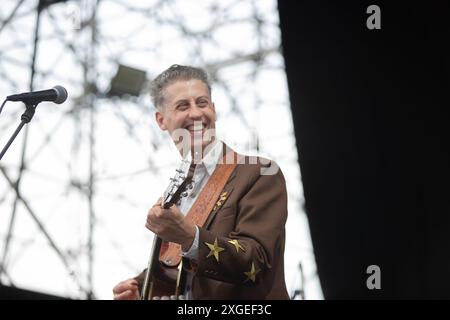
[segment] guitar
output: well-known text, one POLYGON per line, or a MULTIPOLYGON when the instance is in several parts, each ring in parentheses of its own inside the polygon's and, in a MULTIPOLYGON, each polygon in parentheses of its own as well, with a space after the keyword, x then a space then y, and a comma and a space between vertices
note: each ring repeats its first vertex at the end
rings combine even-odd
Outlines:
MULTIPOLYGON (((168 244, 159 237, 155 235, 149 260, 141 292, 141 300, 147 300, 170 299, 174 300, 183 299, 185 277, 182 265, 182 261, 176 266, 168 266, 160 261, 160 254, 167 248, 168 244)), ((181 198, 187 196, 187 189, 193 182, 192 178, 195 170, 195 165, 191 164, 187 161, 183 161, 180 168, 176 170, 175 176, 169 180, 172 180, 164 193, 161 206, 166 209, 177 203, 181 198)))

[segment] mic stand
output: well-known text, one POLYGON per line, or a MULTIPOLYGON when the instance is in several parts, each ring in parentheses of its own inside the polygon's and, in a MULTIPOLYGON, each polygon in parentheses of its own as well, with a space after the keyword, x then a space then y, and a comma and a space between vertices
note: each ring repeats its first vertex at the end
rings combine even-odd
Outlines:
POLYGON ((299 263, 299 267, 301 282, 300 286, 296 291, 295 289, 294 294, 291 298, 291 300, 293 300, 299 295, 301 300, 303 300, 305 299, 304 282, 304 277, 302 264, 301 262, 299 263))
POLYGON ((37 104, 30 104, 26 103, 26 111, 22 114, 21 118, 21 122, 7 143, 0 153, 0 161, 4 155, 18 134, 24 125, 30 122, 32 119, 34 115, 37 104))

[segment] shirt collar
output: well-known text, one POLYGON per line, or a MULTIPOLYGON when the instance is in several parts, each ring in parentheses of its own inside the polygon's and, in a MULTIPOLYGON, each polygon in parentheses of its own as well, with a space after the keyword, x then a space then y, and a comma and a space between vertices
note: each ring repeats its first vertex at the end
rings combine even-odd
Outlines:
POLYGON ((223 154, 223 142, 219 140, 217 140, 213 142, 214 144, 210 149, 208 152, 204 157, 202 161, 209 175, 212 175, 220 159, 220 158, 223 154))
MULTIPOLYGON (((208 151, 206 155, 204 156, 202 160, 198 165, 203 165, 209 175, 212 175, 220 159, 220 158, 223 154, 223 150, 224 146, 223 142, 219 140, 214 140, 216 141, 212 142, 212 146, 208 146, 208 151)), ((193 162, 192 161, 192 156, 191 152, 189 152, 184 161, 186 161, 189 163, 193 162)))

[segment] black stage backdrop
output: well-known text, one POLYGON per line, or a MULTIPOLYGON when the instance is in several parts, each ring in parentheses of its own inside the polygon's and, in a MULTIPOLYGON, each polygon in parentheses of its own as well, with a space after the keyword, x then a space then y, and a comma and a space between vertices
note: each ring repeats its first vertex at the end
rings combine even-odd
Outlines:
POLYGON ((450 188, 449 123, 450 23, 450 5, 441 1, 424 1, 419 5, 404 1, 279 1, 280 23, 292 111, 305 195, 305 209, 308 215, 315 254, 325 298, 332 299, 450 298, 450 219, 449 208, 450 188), (366 27, 367 7, 374 4, 381 8, 381 30, 370 30, 366 27), (381 290, 367 290, 366 279, 370 276, 365 272, 369 265, 378 265, 381 269, 381 290))

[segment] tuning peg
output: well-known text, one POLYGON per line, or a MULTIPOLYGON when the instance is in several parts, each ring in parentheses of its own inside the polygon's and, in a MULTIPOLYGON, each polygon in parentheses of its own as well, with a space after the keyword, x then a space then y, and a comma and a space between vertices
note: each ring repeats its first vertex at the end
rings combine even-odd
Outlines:
POLYGON ((183 197, 187 197, 188 196, 188 192, 185 191, 181 193, 182 198, 183 197))

